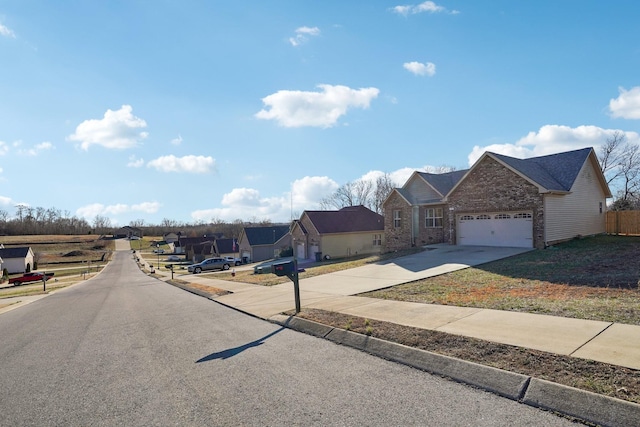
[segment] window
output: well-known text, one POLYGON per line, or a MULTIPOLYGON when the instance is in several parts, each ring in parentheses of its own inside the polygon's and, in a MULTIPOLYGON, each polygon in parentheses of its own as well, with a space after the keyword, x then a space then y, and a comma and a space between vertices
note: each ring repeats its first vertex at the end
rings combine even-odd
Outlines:
POLYGON ((443 223, 443 208, 426 208, 426 216, 425 227, 429 228, 433 228, 442 227, 443 223))
POLYGON ((401 211, 399 210, 394 210, 393 213, 393 224, 394 228, 400 228, 401 226, 401 211))
POLYGON ((373 238, 373 246, 381 246, 381 234, 375 234, 373 238))
POLYGON ((486 220, 490 219, 490 216, 485 214, 481 214, 483 215, 479 215, 475 218, 478 220, 486 220))
POLYGON ((532 215, 529 213, 518 213, 514 215, 514 218, 519 219, 528 219, 532 218, 532 215))
POLYGON ((509 219, 512 217, 508 214, 497 214, 496 216, 495 214, 495 219, 509 219))
POLYGON ((601 202, 599 202, 599 213, 602 214, 603 212, 603 203, 601 202))
POLYGON ((462 221, 469 220, 474 220, 474 216, 470 215, 464 215, 460 217, 460 220, 464 220, 462 221))

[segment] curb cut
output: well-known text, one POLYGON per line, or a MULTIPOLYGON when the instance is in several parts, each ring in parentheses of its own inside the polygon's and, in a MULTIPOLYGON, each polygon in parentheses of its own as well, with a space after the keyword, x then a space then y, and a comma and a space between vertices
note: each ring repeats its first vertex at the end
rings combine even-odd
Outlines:
POLYGON ((305 319, 282 315, 276 315, 267 320, 285 327, 314 336, 327 339, 337 344, 348 346, 376 356, 458 381, 534 407, 547 410, 602 426, 623 427, 634 425, 640 420, 640 405, 622 400, 507 371, 434 353, 325 325, 305 319))

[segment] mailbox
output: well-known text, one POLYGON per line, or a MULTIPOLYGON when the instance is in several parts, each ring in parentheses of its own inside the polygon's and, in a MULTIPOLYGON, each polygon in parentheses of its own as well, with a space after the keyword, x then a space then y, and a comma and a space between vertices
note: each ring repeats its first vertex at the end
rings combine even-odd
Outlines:
POLYGON ((278 276, 287 276, 292 273, 294 272, 294 265, 293 261, 285 261, 287 262, 283 262, 272 264, 272 273, 277 275, 278 276))

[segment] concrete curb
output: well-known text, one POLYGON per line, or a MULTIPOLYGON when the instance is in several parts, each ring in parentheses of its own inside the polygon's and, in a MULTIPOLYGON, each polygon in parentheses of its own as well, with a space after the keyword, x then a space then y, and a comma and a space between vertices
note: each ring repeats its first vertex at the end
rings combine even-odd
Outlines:
POLYGON ((532 378, 522 402, 531 406, 539 407, 571 416, 593 423, 604 426, 631 426, 640 424, 640 405, 625 401, 535 378, 532 378))
POLYGON ((636 425, 640 419, 640 405, 622 400, 499 369, 418 349, 317 323, 309 320, 291 316, 277 315, 268 319, 272 322, 294 330, 330 340, 338 344, 347 346, 393 361, 468 384, 528 405, 576 418, 602 426, 621 427, 636 425))

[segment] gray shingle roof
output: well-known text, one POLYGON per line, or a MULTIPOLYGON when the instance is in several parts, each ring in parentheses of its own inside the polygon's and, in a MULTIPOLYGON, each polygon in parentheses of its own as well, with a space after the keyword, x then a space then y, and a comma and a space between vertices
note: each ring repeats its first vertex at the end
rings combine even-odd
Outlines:
POLYGON ((25 258, 28 254, 30 247, 12 247, 10 248, 6 248, 0 249, 0 258, 3 258, 5 261, 9 259, 16 258, 25 258))
POLYGON ((570 191, 579 173, 593 148, 584 148, 584 149, 525 159, 519 159, 494 153, 490 153, 496 158, 510 166, 541 186, 549 190, 556 191, 570 191))
POLYGON ((245 227, 244 230, 245 234, 251 246, 260 245, 268 245, 273 244, 278 241, 289 232, 289 225, 280 225, 276 226, 254 227, 245 227))
POLYGON ((442 195, 446 195, 458 182, 465 174, 469 170, 465 169, 466 170, 459 170, 451 172, 438 174, 427 173, 423 172, 419 172, 419 175, 442 195))

